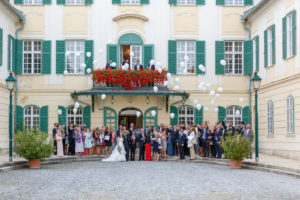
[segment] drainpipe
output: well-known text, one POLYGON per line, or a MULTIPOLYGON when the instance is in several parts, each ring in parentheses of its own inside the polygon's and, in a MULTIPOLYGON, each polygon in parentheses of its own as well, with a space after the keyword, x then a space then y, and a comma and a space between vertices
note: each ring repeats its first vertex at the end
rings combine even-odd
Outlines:
MULTIPOLYGON (((250 114, 249 118, 251 127, 252 127, 252 113, 251 106, 252 108, 251 93, 251 79, 252 75, 250 75, 252 74, 248 75, 248 94, 249 110, 249 116, 250 114)), ((248 40, 251 40, 251 32, 250 28, 246 26, 246 22, 244 18, 243 17, 242 15, 242 21, 244 29, 248 32, 248 40)))

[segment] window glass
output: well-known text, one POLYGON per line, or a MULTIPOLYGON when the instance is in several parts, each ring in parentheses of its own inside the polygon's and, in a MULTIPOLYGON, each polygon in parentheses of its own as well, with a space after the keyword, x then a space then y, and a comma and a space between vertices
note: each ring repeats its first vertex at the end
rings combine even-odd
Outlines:
POLYGON ((37 74, 41 73, 41 42, 39 41, 24 41, 23 46, 23 66, 24 74, 37 74))
POLYGON ((84 64, 84 53, 85 55, 84 41, 78 40, 76 40, 72 41, 66 41, 66 66, 67 64, 66 68, 70 74, 83 74, 84 70, 84 67, 82 67, 82 64, 84 64))
POLYGON ((195 73, 196 55, 196 42, 194 41, 177 41, 177 73, 180 74, 193 74, 195 73))
POLYGON ((226 61, 225 74, 243 74, 243 42, 241 41, 231 42, 233 41, 229 41, 225 42, 225 57, 226 61))
POLYGON ((74 106, 72 106, 68 108, 67 113, 67 121, 69 125, 71 123, 78 126, 82 126, 83 118, 83 111, 81 107, 78 108, 76 113, 73 112, 74 106))
POLYGON ((27 130, 35 128, 39 128, 40 112, 39 108, 35 106, 27 106, 29 107, 25 107, 24 112, 24 126, 25 130, 27 130))
POLYGON ((189 124, 189 125, 193 124, 194 118, 194 108, 190 106, 184 106, 180 107, 178 111, 179 115, 178 116, 179 124, 189 124))
POLYGON ((230 106, 232 107, 227 108, 226 113, 227 119, 227 123, 233 123, 231 124, 235 127, 238 127, 240 122, 242 121, 242 109, 240 107, 234 106, 230 106))

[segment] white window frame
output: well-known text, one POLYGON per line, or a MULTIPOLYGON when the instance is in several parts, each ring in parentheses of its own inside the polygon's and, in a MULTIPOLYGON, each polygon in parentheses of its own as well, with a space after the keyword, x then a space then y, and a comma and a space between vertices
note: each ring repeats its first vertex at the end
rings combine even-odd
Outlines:
POLYGON ((126 5, 139 5, 140 4, 140 0, 121 0, 121 4, 126 5))
POLYGON ((273 42, 272 31, 272 27, 270 27, 270 29, 269 27, 267 31, 268 37, 268 62, 269 66, 273 65, 273 58, 272 60, 273 56, 273 42))
POLYGON ((182 106, 178 108, 178 123, 181 124, 187 124, 191 125, 192 123, 193 121, 194 123, 194 108, 191 106, 182 106), (186 114, 188 113, 188 109, 191 109, 192 113, 186 114), (184 114, 183 114, 179 112, 183 109, 184 110, 184 114), (184 121, 184 123, 181 122, 184 121), (180 119, 185 119, 183 120, 180 119))
POLYGON ((196 5, 196 0, 177 0, 177 5, 196 5))
POLYGON ((85 45, 84 40, 67 40, 66 43, 66 68, 70 75, 71 74, 84 74, 84 70, 86 70, 80 66, 84 63, 85 63, 85 45))
POLYGON ((225 0, 224 4, 225 2, 225 5, 229 5, 242 6, 244 5, 244 0, 225 0))
POLYGON ((288 96, 287 101, 287 133, 290 134, 294 134, 294 100, 293 96, 288 96))
POLYGON ((267 106, 268 108, 267 116, 268 118, 268 134, 273 135, 274 133, 274 105, 272 101, 269 101, 267 106))
POLYGON ((71 106, 67 108, 67 124, 68 124, 72 123, 73 125, 82 126, 83 124, 83 109, 84 108, 80 107, 77 109, 77 113, 75 115, 73 111, 74 107, 75 106, 71 106), (77 123, 78 122, 80 123, 77 123))
POLYGON ((25 130, 27 130, 35 128, 39 128, 40 124, 40 111, 39 107, 35 106, 31 105, 33 106, 26 106, 24 109, 24 126, 25 130))
POLYGON ((66 5, 84 5, 85 4, 85 0, 66 0, 66 5))
POLYGON ((243 49, 244 51, 244 46, 243 41, 225 41, 225 61, 226 59, 225 74, 228 75, 243 75, 244 67, 244 54, 243 49), (236 48, 240 48, 241 46, 241 49, 240 50, 236 50, 236 48), (235 58, 238 56, 240 58, 235 58), (231 51, 230 49, 231 47, 231 51), (240 60, 240 64, 239 62, 240 60))
POLYGON ((286 31, 287 37, 287 58, 292 56, 293 54, 293 27, 292 29, 293 20, 292 13, 291 13, 286 16, 287 33, 286 31))
POLYGON ((42 70, 42 43, 41 41, 29 40, 24 40, 23 43, 23 74, 41 74, 42 70), (31 50, 28 50, 30 46, 31 50), (31 61, 29 60, 30 58, 31 56, 31 61))
POLYGON ((177 40, 177 74, 187 75, 194 74, 195 74, 196 70, 196 41, 190 40, 177 40), (188 56, 188 61, 185 61, 183 57, 188 56), (181 66, 181 62, 185 63, 184 64, 184 67, 181 66), (186 73, 184 72, 186 69, 186 73))
POLYGON ((243 120, 242 117, 242 108, 237 106, 231 106, 226 109, 226 115, 227 123, 232 123, 233 127, 239 127, 239 123, 243 120), (240 111, 240 115, 236 115, 236 111, 238 110, 240 111), (232 108, 232 113, 231 111, 232 108))
POLYGON ((27 5, 42 5, 43 4, 43 0, 24 0, 24 3, 22 4, 27 5))
POLYGON ((143 61, 142 63, 142 46, 140 45, 131 45, 130 48, 130 52, 132 52, 135 54, 132 56, 130 56, 130 66, 133 71, 135 66, 136 64, 138 59, 140 61, 140 65, 142 65, 143 61))
POLYGON ((256 59, 256 55, 257 57, 256 52, 257 49, 256 44, 257 40, 256 36, 253 40, 253 73, 257 72, 256 71, 256 64, 257 66, 256 59))

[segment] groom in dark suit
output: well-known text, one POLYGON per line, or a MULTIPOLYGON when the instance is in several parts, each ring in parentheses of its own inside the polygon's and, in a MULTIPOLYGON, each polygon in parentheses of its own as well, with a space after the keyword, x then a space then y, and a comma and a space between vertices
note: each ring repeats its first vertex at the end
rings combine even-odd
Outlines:
POLYGON ((129 136, 131 135, 127 129, 126 132, 124 136, 123 136, 124 138, 123 142, 126 153, 126 161, 130 160, 129 159, 129 149, 131 137, 129 136))
POLYGON ((179 147, 180 153, 180 159, 183 160, 185 159, 184 145, 186 140, 186 134, 185 136, 184 131, 182 127, 181 127, 179 132, 179 136, 177 142, 179 147))

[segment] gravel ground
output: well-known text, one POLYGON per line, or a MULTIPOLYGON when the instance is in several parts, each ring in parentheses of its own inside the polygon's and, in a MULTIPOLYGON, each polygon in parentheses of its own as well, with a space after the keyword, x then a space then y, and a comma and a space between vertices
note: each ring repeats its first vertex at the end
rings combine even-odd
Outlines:
POLYGON ((150 200, 173 200, 222 199, 262 200, 266 199, 279 200, 291 200, 300 199, 300 179, 276 174, 252 170, 232 170, 226 166, 221 166, 198 163, 180 162, 136 162, 106 163, 99 161, 81 162, 42 166, 42 169, 36 170, 25 169, 0 172, 0 199, 10 200, 27 199, 41 199, 45 200, 52 199, 75 200, 79 199, 116 200, 139 200, 143 199, 150 200))

